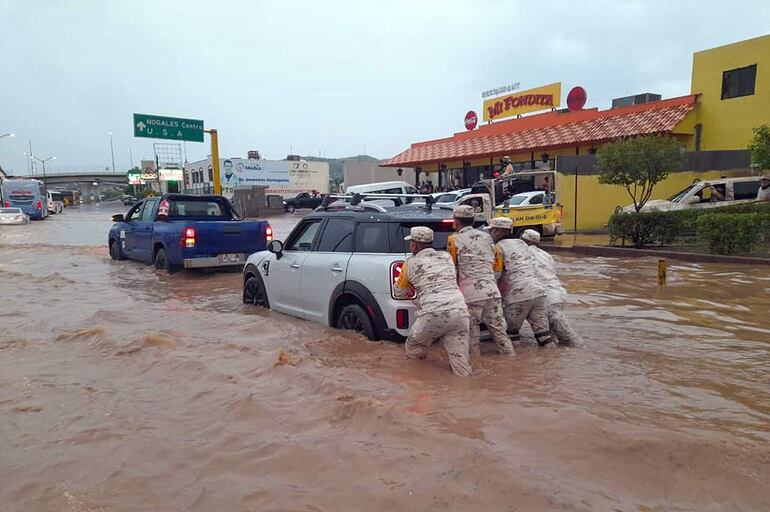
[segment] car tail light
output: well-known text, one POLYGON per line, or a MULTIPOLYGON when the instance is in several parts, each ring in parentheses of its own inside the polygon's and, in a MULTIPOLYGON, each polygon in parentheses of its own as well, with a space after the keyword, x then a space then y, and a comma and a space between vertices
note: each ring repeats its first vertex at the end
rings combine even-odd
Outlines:
POLYGON ((416 294, 415 290, 411 288, 407 296, 403 298, 397 298, 395 294, 396 284, 400 276, 403 269, 404 261, 399 260, 392 263, 391 266, 390 276, 391 278, 391 294, 392 298, 402 300, 411 300, 415 298, 416 294))
POLYGON ((10 202, 9 201, 5 201, 5 206, 6 208, 10 208, 11 206, 10 202))
POLYGON ((273 240, 273 231, 272 227, 268 225, 265 229, 265 237, 267 242, 269 242, 273 240))
POLYGON ((184 229, 183 234, 180 240, 180 244, 182 247, 189 248, 195 247, 196 239, 196 231, 193 227, 188 227, 184 229))
POLYGON ((40 200, 37 200, 36 203, 36 209, 40 210, 41 208, 42 210, 42 205, 40 200))
POLYGON ((405 309, 398 309, 396 312, 396 325, 398 329, 409 329, 409 311, 405 309))

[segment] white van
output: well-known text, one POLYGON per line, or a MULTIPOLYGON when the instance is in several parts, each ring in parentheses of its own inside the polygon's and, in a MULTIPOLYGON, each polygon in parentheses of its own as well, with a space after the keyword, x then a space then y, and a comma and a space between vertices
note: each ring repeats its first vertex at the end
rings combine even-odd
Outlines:
POLYGON ((62 213, 64 208, 63 196, 60 192, 48 190, 46 194, 47 196, 47 209, 49 213, 56 214, 62 213))
POLYGON ((406 182, 402 181, 392 181, 388 182, 382 182, 358 185, 351 186, 346 188, 345 193, 349 195, 365 193, 370 194, 419 194, 418 190, 413 186, 406 182))

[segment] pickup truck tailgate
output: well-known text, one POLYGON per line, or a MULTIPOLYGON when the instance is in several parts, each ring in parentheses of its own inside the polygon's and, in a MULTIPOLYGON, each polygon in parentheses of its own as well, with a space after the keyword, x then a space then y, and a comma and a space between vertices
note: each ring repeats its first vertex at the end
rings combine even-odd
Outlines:
POLYGON ((234 221, 214 221, 196 222, 191 225, 195 230, 195 247, 193 251, 194 255, 185 255, 194 257, 211 256, 230 253, 241 253, 247 255, 266 249, 266 231, 268 224, 264 221, 248 221, 236 220, 234 221))

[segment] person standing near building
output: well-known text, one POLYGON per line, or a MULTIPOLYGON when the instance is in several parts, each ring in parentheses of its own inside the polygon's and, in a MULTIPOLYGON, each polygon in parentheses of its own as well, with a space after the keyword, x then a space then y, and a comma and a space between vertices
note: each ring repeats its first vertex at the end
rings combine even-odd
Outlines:
POLYGON ((757 196, 757 200, 770 201, 770 175, 766 175, 761 178, 760 182, 760 186, 758 190, 757 196))
POLYGON ((501 165, 502 175, 504 176, 513 174, 514 170, 512 165, 510 161, 510 157, 508 156, 503 156, 501 160, 501 165))
POLYGON ((512 237, 512 222, 510 218, 498 217, 490 221, 490 232, 497 245, 503 263, 502 268, 501 287, 504 291, 503 308, 509 332, 515 344, 520 340, 519 330, 525 320, 529 321, 539 346, 544 346, 552 341, 549 329, 546 294, 545 288, 541 283, 535 268, 535 261, 526 243, 512 237))
POLYGON ((410 242, 411 255, 406 260, 396 283, 395 292, 396 297, 407 298, 412 288, 416 291, 415 304, 417 308, 415 321, 405 344, 405 350, 407 358, 425 359, 428 348, 434 341, 442 341, 449 357, 450 365, 454 374, 463 377, 470 376, 472 372, 469 359, 468 335, 469 331, 469 314, 462 294, 455 279, 455 268, 451 258, 446 252, 437 252, 433 247, 433 232, 430 228, 420 226, 411 228, 410 233, 405 239, 410 242))
POLYGON ((584 345, 580 337, 570 325, 564 311, 564 305, 567 294, 557 275, 555 262, 552 256, 537 246, 540 242, 540 235, 536 230, 526 229, 520 238, 529 246, 529 250, 534 259, 536 272, 546 289, 548 317, 550 332, 556 343, 579 347, 584 345))
POLYGON ((458 283, 470 315, 470 333, 469 344, 471 356, 480 356, 480 322, 484 322, 490 332, 499 352, 506 355, 515 355, 512 343, 506 332, 506 324, 501 302, 501 297, 495 273, 502 265, 502 261, 497 255, 494 243, 488 234, 473 227, 475 216, 472 206, 462 205, 454 208, 454 228, 456 232, 448 237, 447 249, 457 268, 458 283))

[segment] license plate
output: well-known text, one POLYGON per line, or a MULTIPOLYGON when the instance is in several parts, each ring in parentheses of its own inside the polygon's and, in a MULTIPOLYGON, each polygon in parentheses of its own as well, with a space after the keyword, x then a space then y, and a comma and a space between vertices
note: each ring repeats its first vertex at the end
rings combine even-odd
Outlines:
POLYGON ((231 253, 227 254, 223 254, 219 255, 220 261, 223 263, 237 263, 241 261, 242 261, 242 255, 237 253, 231 253))

